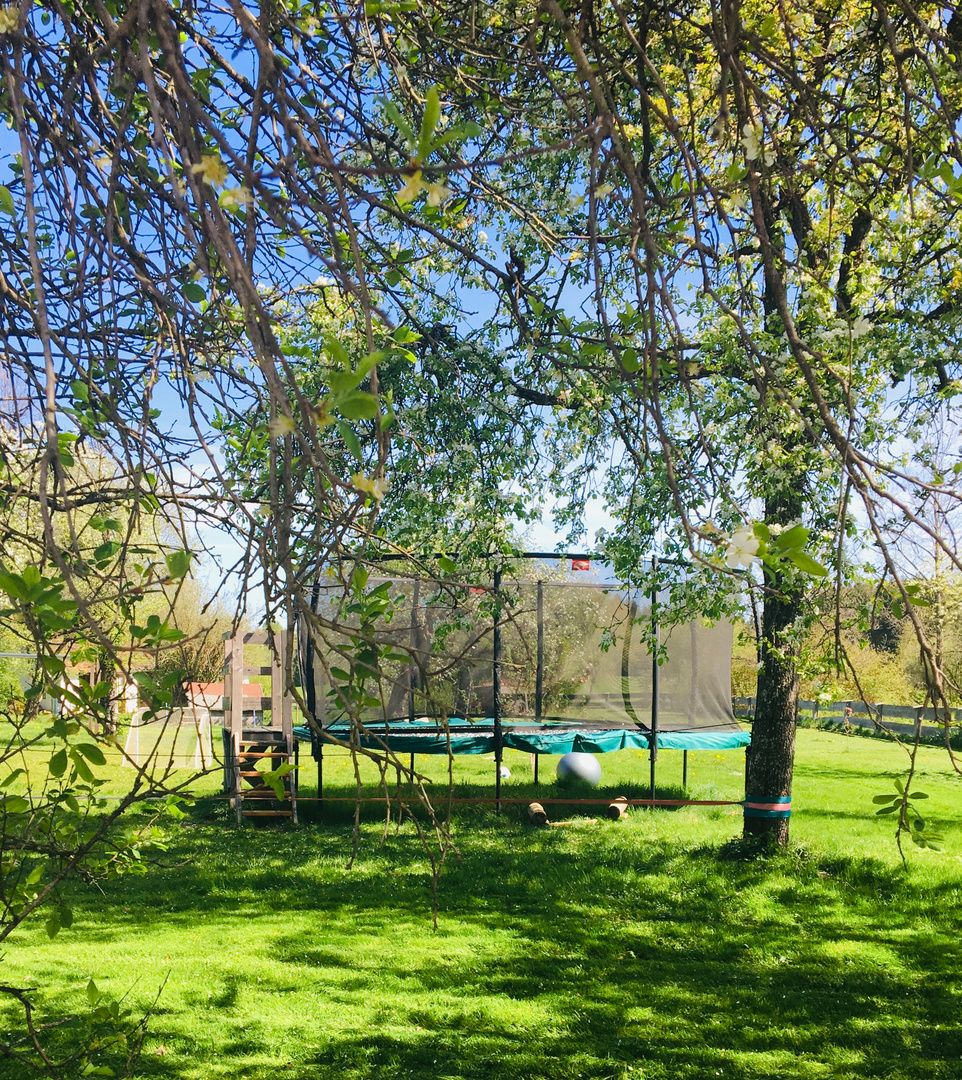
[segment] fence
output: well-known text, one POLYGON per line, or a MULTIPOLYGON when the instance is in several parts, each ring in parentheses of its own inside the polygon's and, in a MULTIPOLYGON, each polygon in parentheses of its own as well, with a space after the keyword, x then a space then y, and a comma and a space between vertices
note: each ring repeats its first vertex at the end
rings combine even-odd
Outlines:
MULTIPOLYGON (((913 735, 920 724, 922 735, 937 736, 943 733, 944 714, 930 707, 912 706, 880 703, 874 704, 853 700, 831 702, 827 704, 800 699, 798 705, 799 719, 816 724, 834 724, 847 727, 877 728, 879 724, 899 734, 913 735)), ((736 718, 750 722, 754 719, 756 703, 755 697, 733 697, 733 707, 736 718)), ((949 709, 949 725, 962 725, 962 708, 949 709)))

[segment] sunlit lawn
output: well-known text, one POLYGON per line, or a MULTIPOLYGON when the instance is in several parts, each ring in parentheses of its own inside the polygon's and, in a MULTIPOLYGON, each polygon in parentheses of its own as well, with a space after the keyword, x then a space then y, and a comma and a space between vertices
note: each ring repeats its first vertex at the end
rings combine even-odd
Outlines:
MULTIPOLYGON (((508 804, 499 819, 490 806, 457 802, 453 812, 458 854, 450 856, 441 877, 439 930, 432 931, 429 863, 410 825, 390 829, 382 847, 383 809, 366 803, 357 860, 350 866, 352 809, 348 803, 312 804, 313 763, 302 758, 305 825, 234 828, 223 803, 201 802, 185 825, 170 825, 169 868, 72 891, 75 925, 50 943, 40 926, 27 928, 8 944, 2 981, 44 987, 50 1014, 81 1005, 89 977, 141 1010, 167 981, 135 1076, 190 1078, 503 1078, 507 1080, 710 1077, 956 1077, 962 1074, 960 888, 962 843, 961 784, 940 750, 923 749, 918 785, 931 795, 926 808, 947 839, 944 853, 909 851, 909 869, 902 871, 888 819, 875 818, 871 796, 887 790, 904 763, 899 750, 879 740, 800 730, 790 855, 753 862, 721 859, 719 850, 741 828, 738 806, 636 811, 619 823, 589 805, 547 806, 558 826, 538 829, 527 825, 522 805, 508 804)), ((743 753, 692 753, 688 788, 694 798, 739 798, 743 783, 743 753)), ((603 757, 603 797, 646 794, 648 757, 628 751, 603 757)), ((533 788, 528 756, 511 752, 505 797, 552 797, 553 758, 541 760, 541 788, 533 788)), ((457 797, 491 796, 493 761, 458 757, 454 767, 457 797)), ((325 757, 325 787, 332 797, 352 796, 351 766, 336 757, 325 757)), ((681 754, 662 753, 658 783, 669 797, 680 795, 681 754)), ((443 792, 446 762, 424 757, 416 762, 443 792)), ((0 1062, 0 1077, 22 1076, 22 1069, 0 1062)), ((96 1062, 118 1067, 120 1058, 102 1053, 96 1062)))

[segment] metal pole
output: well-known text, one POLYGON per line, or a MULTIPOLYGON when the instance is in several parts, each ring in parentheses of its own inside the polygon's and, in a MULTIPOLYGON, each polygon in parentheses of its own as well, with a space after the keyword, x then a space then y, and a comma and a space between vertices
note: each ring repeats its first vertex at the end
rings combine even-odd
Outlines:
POLYGON ((537 720, 541 720, 543 708, 544 625, 543 620, 543 583, 540 579, 537 583, 537 651, 535 715, 537 720))
POLYGON ((688 763, 688 751, 686 748, 683 752, 683 789, 687 789, 688 763))
POLYGON ((323 745, 318 739, 316 756, 317 766, 317 782, 319 807, 323 806, 323 745))
POLYGON ((409 687, 408 720, 413 723, 415 716, 415 699, 414 695, 416 672, 416 657, 418 644, 419 606, 420 580, 416 577, 413 584, 412 601, 412 609, 410 633, 411 662, 409 668, 409 687))
POLYGON ((494 590, 495 613, 493 632, 493 661, 492 678, 496 776, 495 780, 496 796, 496 814, 500 817, 501 807, 501 786, 502 734, 501 717, 502 713, 501 690, 501 620, 500 595, 502 575, 500 566, 494 571, 494 590))
POLYGON ((656 781, 656 765, 658 749, 659 709, 659 670, 658 657, 659 629, 657 607, 658 590, 657 583, 658 560, 655 556, 652 560, 651 622, 653 643, 652 664, 651 737, 650 744, 650 798, 655 799, 656 781))

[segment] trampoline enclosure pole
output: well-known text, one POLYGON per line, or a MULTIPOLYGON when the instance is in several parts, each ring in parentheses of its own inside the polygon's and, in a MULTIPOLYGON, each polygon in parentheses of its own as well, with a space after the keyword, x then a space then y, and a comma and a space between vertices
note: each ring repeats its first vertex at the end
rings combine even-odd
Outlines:
POLYGON ((419 622, 420 580, 416 577, 413 584, 411 621, 410 634, 411 661, 408 672, 409 683, 408 706, 408 720, 413 723, 415 718, 416 652, 419 643, 418 636, 419 622))
POLYGON ((658 590, 657 583, 658 560, 655 556, 652 561, 651 621, 653 645, 652 664, 651 734, 650 747, 650 798, 655 799, 656 781, 656 765, 658 749, 659 711, 659 672, 658 655, 659 629, 657 607, 658 590))
POLYGON ((494 598, 495 608, 493 632, 493 660, 492 679, 495 752, 495 774, 496 815, 500 816, 501 808, 501 784, 502 736, 501 667, 501 570, 499 566, 494 572, 494 598))
POLYGON ((543 583, 540 579, 537 583, 537 648, 535 702, 535 719, 541 721, 543 706, 544 643, 543 583))

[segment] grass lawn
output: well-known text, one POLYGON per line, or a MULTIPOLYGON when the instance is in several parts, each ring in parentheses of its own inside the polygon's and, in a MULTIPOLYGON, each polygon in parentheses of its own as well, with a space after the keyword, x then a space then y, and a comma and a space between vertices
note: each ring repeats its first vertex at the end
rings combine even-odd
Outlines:
MULTIPOLYGON (((461 803, 454 809, 457 846, 441 877, 439 930, 431 929, 430 873, 411 825, 390 829, 384 845, 376 807, 365 808, 358 856, 352 867, 348 804, 335 804, 306 824, 235 828, 222 804, 201 803, 186 823, 171 826, 170 868, 73 890, 74 926, 49 942, 41 925, 26 927, 7 944, 2 982, 44 987, 43 1008, 51 1016, 82 1006, 90 977, 134 1009, 146 1007, 167 979, 135 1077, 204 1080, 425 1078, 429 1080, 660 1080, 664 1078, 955 1078, 962 1075, 962 823, 960 782, 939 749, 922 749, 919 787, 931 794, 926 807, 946 838, 944 853, 910 851, 908 871, 901 869, 889 819, 875 818, 871 802, 903 768, 902 754, 884 741, 800 730, 790 854, 752 862, 719 858, 722 845, 741 830, 738 807, 641 811, 612 823, 587 806, 548 808, 559 827, 532 829, 515 806, 496 819, 490 808, 461 803)), ((739 798, 744 755, 733 752, 691 754, 689 789, 694 798, 739 798)), ((631 751, 602 757, 604 795, 645 795, 648 759, 631 751)), ((455 765, 458 795, 491 794, 492 761, 459 757, 455 765)), ((553 784, 533 789, 527 756, 511 754, 504 795, 550 797, 553 784)), ((349 765, 326 757, 325 781, 329 794, 352 795, 349 765)), ((658 778, 668 796, 680 790, 681 754, 662 753, 658 778)), ((420 757, 417 762, 443 787, 446 762, 420 757)), ((22 1077, 23 1068, 0 1060, 0 1077, 22 1077)), ((306 761, 301 795, 311 795, 312 762, 306 761)), ((119 1066, 120 1058, 102 1052, 96 1063, 119 1066)), ((553 777, 553 760, 542 759, 542 779, 553 777)))

